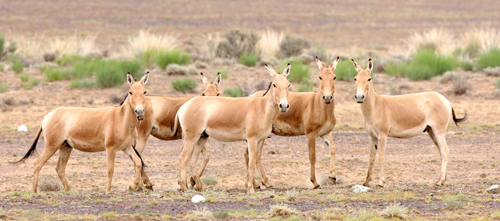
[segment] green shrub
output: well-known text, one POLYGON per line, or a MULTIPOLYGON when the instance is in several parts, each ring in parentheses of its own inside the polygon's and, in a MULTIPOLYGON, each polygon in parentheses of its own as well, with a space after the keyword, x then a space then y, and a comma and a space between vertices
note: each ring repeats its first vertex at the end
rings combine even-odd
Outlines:
POLYGON ((172 82, 172 86, 174 90, 179 91, 185 93, 194 91, 197 85, 197 81, 194 80, 190 78, 186 78, 182 79, 177 79, 172 82))
POLYGON ((400 76, 406 76, 413 80, 426 80, 431 78, 435 76, 441 75, 445 72, 457 68, 458 62, 456 58, 449 56, 438 55, 434 52, 429 50, 423 50, 416 53, 416 54, 410 61, 396 65, 391 64, 387 64, 385 68, 386 73, 393 75, 400 76))
POLYGON ((157 66, 164 70, 170 64, 178 64, 183 65, 188 64, 191 58, 191 55, 178 49, 175 49, 171 51, 162 51, 157 54, 155 60, 157 66))
POLYGON ((29 81, 30 77, 28 74, 22 73, 24 74, 20 74, 19 77, 20 78, 22 82, 26 82, 29 81))
POLYGON ((458 64, 459 67, 466 71, 472 71, 473 69, 473 65, 471 61, 459 61, 458 64))
POLYGON ((87 61, 92 59, 89 57, 87 57, 87 58, 80 55, 69 55, 65 56, 56 58, 56 63, 60 66, 68 66, 73 64, 77 62, 82 62, 87 61))
POLYGON ((24 67, 24 63, 22 61, 18 60, 19 61, 15 61, 12 66, 12 70, 17 73, 21 73, 23 71, 24 67))
POLYGON ((21 88, 22 86, 25 90, 29 90, 32 89, 32 88, 40 83, 40 80, 38 79, 31 79, 31 80, 24 82, 21 83, 21 88))
POLYGON ((445 205, 447 209, 456 210, 454 209, 459 209, 463 208, 466 204, 467 203, 461 200, 464 200, 456 196, 452 196, 448 195, 446 197, 445 195, 443 199, 444 205, 445 205))
POLYGON ((217 211, 213 212, 213 217, 219 219, 224 219, 228 217, 229 215, 228 211, 224 210, 219 210, 221 211, 217 211))
POLYGON ((255 54, 247 54, 249 55, 242 54, 241 56, 240 54, 239 61, 240 63, 246 66, 251 67, 256 65, 258 58, 255 54))
POLYGON ((87 80, 80 80, 76 79, 71 81, 70 86, 72 88, 90 88, 95 86, 95 82, 94 82, 87 80))
POLYGON ((309 65, 303 64, 302 61, 296 58, 294 58, 290 60, 285 60, 285 61, 281 63, 279 70, 283 70, 287 65, 289 62, 291 66, 291 70, 288 79, 291 82, 305 82, 309 81, 310 75, 310 69, 309 65))
POLYGON ((109 64, 106 65, 100 66, 101 67, 97 68, 95 73, 96 79, 96 85, 100 88, 108 88, 123 84, 125 82, 126 78, 126 72, 119 67, 120 66, 109 64))
POLYGON ((0 93, 4 93, 8 91, 9 89, 7 85, 3 82, 0 82, 0 93))
POLYGON ((140 59, 144 64, 147 68, 151 68, 154 64, 155 62, 155 58, 158 54, 157 52, 150 50, 146 50, 140 55, 140 59))
POLYGON ((50 82, 66 79, 68 74, 67 75, 67 70, 63 69, 55 68, 51 68, 47 70, 46 71, 44 75, 45 79, 45 81, 50 82))
POLYGON ((243 89, 235 87, 226 87, 224 90, 224 94, 229 97, 239 97, 243 96, 245 91, 243 89))
POLYGON ((488 67, 495 67, 500 66, 500 49, 496 48, 492 48, 487 52, 479 56, 476 62, 476 69, 481 71, 482 70, 488 67))
POLYGON ((350 81, 354 79, 354 78, 357 74, 357 72, 353 65, 352 61, 348 60, 343 60, 338 62, 335 70, 334 71, 335 74, 338 80, 350 81))
POLYGON ((303 81, 298 89, 298 92, 309 92, 313 90, 313 82, 311 81, 303 81))

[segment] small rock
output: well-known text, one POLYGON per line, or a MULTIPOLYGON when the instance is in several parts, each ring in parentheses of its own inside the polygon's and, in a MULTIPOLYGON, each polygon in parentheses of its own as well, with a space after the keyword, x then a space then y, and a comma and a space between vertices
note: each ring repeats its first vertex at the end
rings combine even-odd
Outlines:
POLYGON ((481 174, 480 175, 481 178, 486 178, 488 176, 484 173, 483 173, 481 174))
POLYGON ((500 192, 500 185, 493 185, 489 187, 486 191, 489 193, 495 193, 495 194, 500 192))
POLYGON ((27 132, 28 130, 26 126, 25 125, 21 125, 17 127, 19 128, 16 130, 20 131, 27 132))
POLYGON ((43 60, 46 62, 51 62, 55 61, 56 58, 56 54, 54 53, 46 53, 44 54, 43 55, 43 60))
POLYGON ((355 193, 364 193, 369 191, 373 191, 372 190, 371 188, 360 185, 356 185, 352 187, 352 191, 355 193))
POLYGON ((193 196, 191 201, 194 203, 205 202, 205 198, 203 196, 199 195, 195 195, 193 196))

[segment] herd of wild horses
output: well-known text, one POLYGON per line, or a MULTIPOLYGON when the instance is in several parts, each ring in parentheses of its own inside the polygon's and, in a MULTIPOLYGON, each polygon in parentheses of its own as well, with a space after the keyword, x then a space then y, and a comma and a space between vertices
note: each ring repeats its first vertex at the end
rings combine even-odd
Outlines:
MULTIPOLYGON (((65 170, 71 151, 75 149, 87 152, 106 151, 107 157, 108 176, 106 192, 110 191, 114 167, 115 155, 118 150, 124 151, 134 161, 136 177, 130 189, 152 188, 152 184, 143 169, 141 154, 150 135, 163 140, 183 139, 183 147, 180 156, 180 177, 179 184, 182 191, 188 190, 187 167, 194 155, 194 164, 198 159, 199 155, 203 153, 203 162, 200 168, 193 167, 190 184, 200 191, 204 189, 200 178, 209 160, 209 153, 205 146, 206 141, 210 137, 223 142, 247 141, 248 145, 245 155, 247 170, 247 179, 245 185, 248 193, 254 193, 254 189, 260 187, 253 177, 256 167, 261 176, 262 185, 268 188, 272 186, 266 177, 261 158, 264 141, 271 133, 281 136, 294 136, 305 135, 308 141, 310 166, 310 179, 315 188, 319 188, 315 174, 315 139, 320 136, 331 150, 331 160, 329 178, 331 182, 336 183, 335 162, 335 148, 331 133, 336 123, 334 112, 335 70, 339 57, 330 65, 325 65, 316 57, 316 62, 321 71, 319 92, 289 92, 290 84, 287 79, 291 69, 290 63, 281 74, 265 65, 273 80, 266 91, 259 91, 248 97, 235 98, 219 97, 218 88, 222 78, 219 73, 214 82, 209 82, 202 72, 201 76, 206 88, 202 95, 194 98, 184 97, 146 96, 145 85, 149 77, 149 71, 137 83, 129 73, 126 80, 130 85, 130 89, 122 105, 118 107, 92 108, 78 108, 60 107, 46 115, 30 149, 19 162, 26 160, 35 151, 37 142, 43 130, 45 141, 45 148, 41 156, 35 161, 32 191, 36 193, 39 173, 46 161, 59 150, 59 159, 55 168, 66 192, 70 189, 65 174, 65 170)), ((363 69, 352 59, 355 68, 358 73, 355 77, 356 89, 355 100, 360 104, 365 121, 365 127, 370 137, 370 153, 368 171, 364 185, 368 187, 372 175, 376 152, 379 152, 380 179, 377 185, 383 185, 384 179, 383 166, 387 137, 406 138, 414 137, 422 132, 427 132, 439 150, 442 162, 440 177, 435 185, 444 185, 449 151, 445 138, 445 134, 450 116, 456 124, 466 120, 467 112, 463 118, 457 118, 449 101, 439 93, 430 92, 393 96, 378 95, 375 91, 371 79, 373 64, 370 58, 367 69, 363 69)))

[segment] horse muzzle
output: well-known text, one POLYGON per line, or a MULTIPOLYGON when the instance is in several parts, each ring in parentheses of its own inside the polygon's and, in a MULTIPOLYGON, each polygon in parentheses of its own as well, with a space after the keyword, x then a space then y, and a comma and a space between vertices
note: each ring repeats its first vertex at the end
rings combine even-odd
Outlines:
POLYGON ((332 102, 333 98, 333 96, 331 95, 323 95, 323 100, 325 104, 330 104, 332 102))
POLYGON ((358 104, 359 103, 363 103, 366 97, 365 95, 360 95, 362 96, 355 95, 354 97, 358 104))
POLYGON ((287 103, 284 104, 280 103, 279 106, 279 110, 282 112, 286 112, 290 107, 291 106, 287 103))
POLYGON ((140 110, 136 110, 138 109, 134 110, 135 113, 138 120, 142 121, 144 118, 144 114, 145 110, 144 109, 140 110))

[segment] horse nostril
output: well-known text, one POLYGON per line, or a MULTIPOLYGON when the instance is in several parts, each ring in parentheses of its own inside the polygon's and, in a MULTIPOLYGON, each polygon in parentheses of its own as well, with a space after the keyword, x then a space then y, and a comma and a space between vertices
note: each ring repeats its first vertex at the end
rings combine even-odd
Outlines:
POLYGON ((363 100, 365 97, 365 95, 363 95, 362 98, 363 100))
POLYGON ((142 112, 145 112, 145 109, 143 109, 142 112))
POLYGON ((291 107, 289 106, 291 105, 287 104, 287 108, 291 107))
POLYGON ((357 99, 357 95, 355 95, 354 98, 357 99))
POLYGON ((326 99, 324 95, 323 98, 324 99, 326 99))
POLYGON ((279 107, 282 108, 282 104, 279 104, 279 107))

